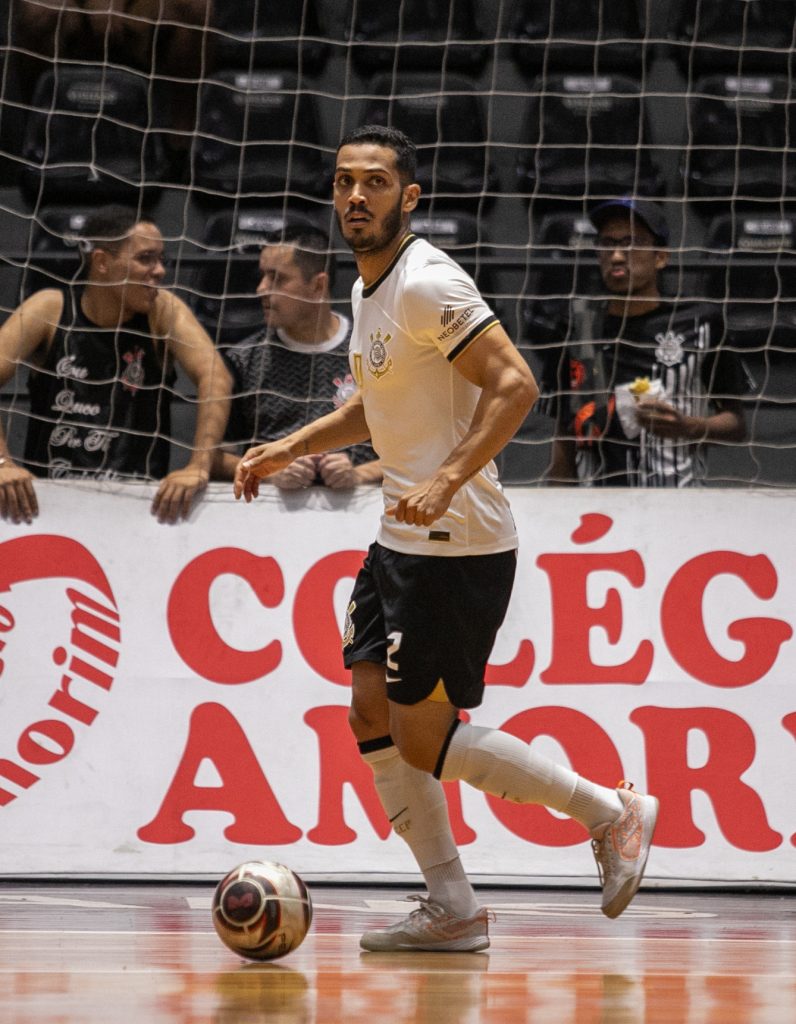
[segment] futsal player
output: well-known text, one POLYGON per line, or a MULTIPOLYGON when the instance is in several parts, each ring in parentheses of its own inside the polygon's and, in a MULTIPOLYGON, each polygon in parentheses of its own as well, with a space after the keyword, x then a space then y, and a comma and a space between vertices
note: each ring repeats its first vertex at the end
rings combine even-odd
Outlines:
POLYGON ((532 374, 470 278, 451 258, 408 230, 421 191, 415 179, 415 146, 403 133, 391 128, 364 126, 348 134, 338 147, 333 200, 342 236, 354 252, 360 276, 354 286, 350 365, 359 390, 344 406, 280 440, 250 449, 236 468, 234 494, 249 501, 258 494, 259 480, 301 456, 371 439, 383 469, 384 515, 351 595, 343 636, 345 664, 352 670, 351 726, 393 829, 410 846, 429 891, 407 918, 385 929, 366 932, 360 943, 365 950, 481 950, 489 946, 487 910, 479 905, 452 838, 442 781, 460 780, 494 796, 520 803, 538 803, 573 817, 590 833, 602 883, 602 911, 611 918, 622 913, 640 885, 656 822, 658 801, 621 784, 616 790, 599 786, 530 749, 523 741, 504 732, 461 722, 460 711, 481 704, 486 663, 509 601, 516 564, 517 532, 492 460, 513 435, 539 394, 532 374))

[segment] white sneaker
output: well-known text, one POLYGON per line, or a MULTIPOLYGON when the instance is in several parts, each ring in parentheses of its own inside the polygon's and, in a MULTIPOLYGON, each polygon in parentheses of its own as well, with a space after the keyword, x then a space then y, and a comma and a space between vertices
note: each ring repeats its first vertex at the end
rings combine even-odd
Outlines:
POLYGON ((409 914, 407 918, 385 929, 365 932, 360 941, 360 946, 366 950, 376 952, 407 951, 462 951, 473 952, 485 949, 489 946, 488 927, 489 913, 484 907, 470 918, 459 918, 431 899, 413 894, 409 899, 417 902, 421 905, 409 914))
POLYGON ((654 797, 633 792, 631 783, 622 782, 616 790, 626 807, 617 820, 596 830, 601 836, 592 840, 592 846, 603 890, 602 901, 602 911, 608 918, 616 918, 624 911, 639 888, 644 872, 657 820, 659 801, 654 797))

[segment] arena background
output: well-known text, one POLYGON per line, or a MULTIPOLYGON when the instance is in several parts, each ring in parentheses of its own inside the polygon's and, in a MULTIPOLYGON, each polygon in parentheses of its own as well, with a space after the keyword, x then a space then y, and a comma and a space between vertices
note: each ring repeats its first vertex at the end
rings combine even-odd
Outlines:
MULTIPOLYGON (((645 16, 641 37, 610 34, 624 4, 598 5, 604 29, 597 47, 573 37, 588 18, 533 39, 517 39, 517 4, 487 1, 470 6, 405 3, 401 46, 353 41, 348 3, 323 3, 320 29, 285 54, 266 38, 254 46, 238 28, 214 26, 216 65, 196 82, 199 110, 186 161, 166 163, 158 147, 163 126, 150 75, 118 64, 63 58, 55 81, 74 88, 21 102, 10 6, 0 3, 0 317, 33 288, 72 276, 79 218, 112 187, 147 208, 168 237, 175 284, 222 346, 257 324, 258 305, 248 297, 258 238, 290 209, 332 225, 324 181, 340 132, 363 121, 375 96, 404 102, 419 131, 429 110, 448 142, 432 148, 430 202, 414 225, 445 245, 471 269, 533 366, 532 306, 539 298, 584 294, 597 286, 583 213, 592 199, 638 189, 663 201, 673 231, 670 290, 727 303, 730 343, 742 351, 756 384, 746 403, 750 438, 711 450, 709 488, 685 495, 540 490, 552 424, 534 412, 501 460, 520 525, 524 564, 481 719, 509 724, 580 766, 667 789, 652 882, 792 884, 793 800, 780 782, 794 770, 792 485, 796 482, 794 175, 791 135, 793 30, 784 38, 781 0, 723 3, 723 20, 710 22, 711 4, 631 4, 645 16), (233 171, 216 177, 204 144, 222 141, 241 106, 253 124, 263 111, 290 126, 265 161, 291 169, 265 187, 244 179, 240 155, 260 140, 253 135, 231 151, 233 171), (421 9, 427 26, 440 8, 465 26, 462 40, 408 46, 421 9), (102 165, 101 132, 116 124, 139 146, 132 170, 102 165), (538 138, 541 111, 570 112, 587 138, 538 138), (683 8, 704 18, 704 46, 676 37, 683 8), (455 112, 457 97, 471 93, 484 115, 483 140, 469 137, 478 119, 455 112), (77 161, 66 145, 88 124, 88 148, 77 161), (133 96, 142 87, 144 118, 113 105, 133 96), (318 107, 312 123, 292 107, 297 97, 318 107), (445 158, 474 156, 474 167, 461 162, 443 179, 445 158), (76 161, 84 173, 58 182, 59 170, 76 161), (580 662, 555 655, 579 642, 580 662), (676 602, 696 592, 685 620, 676 602), (613 176, 628 156, 631 179, 613 176), (301 152, 311 168, 299 178, 301 152)), ((412 866, 388 833, 354 760, 325 756, 351 749, 344 727, 345 685, 329 644, 357 558, 372 536, 379 503, 372 492, 341 498, 313 494, 303 503, 270 495, 252 510, 235 506, 225 488, 214 487, 189 523, 166 529, 148 519, 146 486, 55 482, 39 485, 43 514, 30 528, 0 523, 0 814, 5 822, 0 874, 212 875, 256 849, 285 855, 309 877, 402 877, 412 866), (69 670, 83 709, 55 696, 69 670), (243 674, 222 680, 213 675, 230 658, 243 674), (197 606, 188 600, 194 571, 204 588, 197 606), (202 640, 181 634, 198 614, 202 640)), ((468 795, 457 819, 466 864, 490 879, 592 879, 589 845, 548 812, 498 816, 483 797, 468 795)), ((19 449, 27 412, 23 366, 0 396, 12 445, 19 449)), ((181 380, 171 465, 185 462, 193 414, 191 389, 181 380)), ((335 295, 344 308, 355 268, 337 237, 341 267, 335 295)))

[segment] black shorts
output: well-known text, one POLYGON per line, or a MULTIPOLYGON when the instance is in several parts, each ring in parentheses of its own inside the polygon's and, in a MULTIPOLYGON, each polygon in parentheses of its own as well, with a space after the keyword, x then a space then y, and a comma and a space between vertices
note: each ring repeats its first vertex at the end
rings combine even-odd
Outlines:
POLYGON ((371 661, 387 666, 387 696, 393 702, 411 705, 429 697, 442 679, 448 700, 459 709, 478 707, 483 697, 485 667, 508 606, 516 568, 516 550, 494 554, 469 556, 424 556, 399 553, 374 543, 370 548, 351 595, 343 635, 343 652, 346 668, 358 661, 371 661))

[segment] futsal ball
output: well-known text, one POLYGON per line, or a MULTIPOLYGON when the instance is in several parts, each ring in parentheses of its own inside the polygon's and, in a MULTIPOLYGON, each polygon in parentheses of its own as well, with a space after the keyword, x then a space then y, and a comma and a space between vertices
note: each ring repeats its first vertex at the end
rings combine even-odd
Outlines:
POLYGON ((217 885, 212 902, 212 920, 217 933, 227 947, 244 958, 256 961, 272 960, 283 956, 299 946, 307 934, 312 920, 312 901, 306 886, 298 875, 285 865, 263 861, 249 861, 241 864, 228 873, 217 885))

